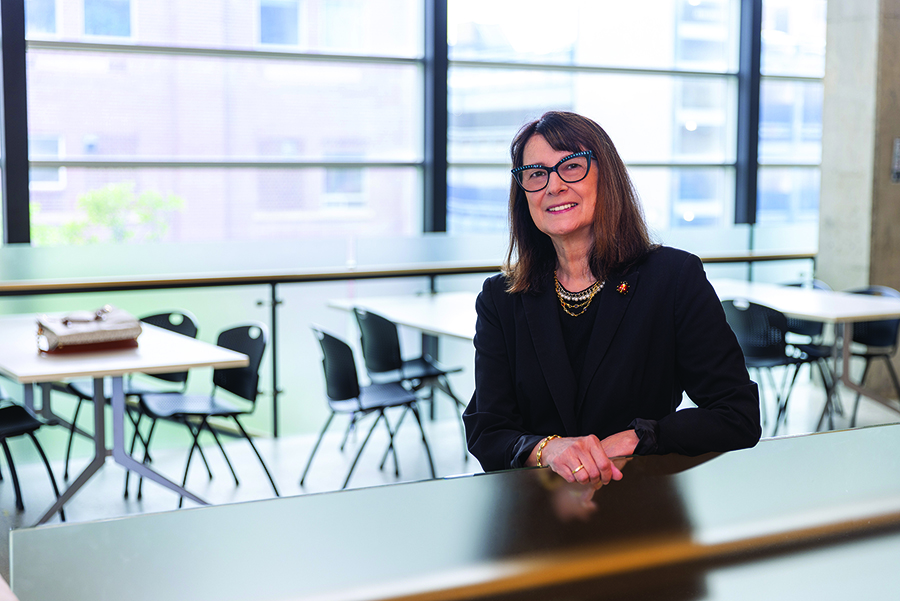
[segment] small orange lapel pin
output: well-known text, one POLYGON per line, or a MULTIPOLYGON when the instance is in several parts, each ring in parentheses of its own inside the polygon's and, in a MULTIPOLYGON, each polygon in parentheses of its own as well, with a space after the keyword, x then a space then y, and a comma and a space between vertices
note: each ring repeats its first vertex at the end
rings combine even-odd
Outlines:
POLYGON ((625 295, 628 293, 629 289, 629 285, 628 283, 623 281, 618 285, 616 289, 619 294, 625 295))

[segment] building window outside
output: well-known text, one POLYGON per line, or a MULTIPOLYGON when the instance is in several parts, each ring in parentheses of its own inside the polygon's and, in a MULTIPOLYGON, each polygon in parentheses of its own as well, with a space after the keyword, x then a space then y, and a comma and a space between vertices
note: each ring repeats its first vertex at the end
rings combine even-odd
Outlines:
POLYGON ((131 37, 131 0, 84 0, 84 34, 94 36, 125 37, 131 37))
MULTIPOLYGON (((172 215, 178 240, 241 237, 245 230, 230 227, 211 234, 204 215, 239 205, 259 209, 248 218, 269 222, 265 207, 298 205, 292 188, 303 187, 304 206, 327 206, 338 194, 363 196, 373 216, 388 214, 397 195, 385 195, 376 183, 396 172, 409 196, 396 201, 421 212, 421 190, 416 189, 422 157, 422 3, 416 0, 386 0, 377 4, 353 0, 262 0, 238 4, 224 0, 27 0, 27 36, 67 39, 60 47, 31 49, 27 55, 30 129, 55 132, 72 143, 68 158, 100 160, 97 167, 66 167, 66 207, 90 186, 118 184, 117 162, 127 160, 139 186, 184 198, 184 210, 172 215), (279 136, 302 138, 304 150, 278 169, 228 168, 233 161, 266 163, 259 140, 279 136), (96 43, 95 36, 128 37, 136 44, 173 47, 173 52, 81 51, 80 42, 96 43), (176 167, 179 162, 204 163, 229 175, 222 195, 183 176, 191 170, 176 167), (345 162, 326 145, 336 135, 366 138, 366 152, 345 162), (247 46, 290 46, 298 58, 248 57, 247 46), (315 53, 346 53, 348 58, 316 62, 315 53), (84 20, 59 18, 83 10, 84 20), (194 54, 190 46, 221 52, 194 54), (259 183, 270 177, 294 184, 259 183), (381 166, 355 168, 357 160, 381 166)), ((448 0, 450 45, 448 158, 448 229, 453 233, 507 231, 508 143, 520 126, 549 109, 576 110, 606 126, 631 170, 652 226, 657 229, 733 223, 736 98, 738 0, 653 0, 648 3, 576 2, 566 11, 545 11, 535 20, 529 2, 448 0), (578 10, 577 23, 567 17, 578 10)), ((764 0, 758 216, 760 223, 816 219, 820 155, 825 0, 764 0), (785 198, 789 184, 805 187, 785 198)), ((421 232, 419 220, 404 220, 401 235, 421 232)), ((363 232, 366 224, 348 220, 348 232, 363 232)), ((51 175, 33 155, 38 179, 51 175)), ((291 226, 281 221, 278 235, 291 236, 291 226)), ((268 236, 261 225, 252 235, 268 236)))
POLYGON ((52 35, 56 33, 56 0, 26 0, 25 4, 26 22, 26 36, 33 36, 52 35))
POLYGON ((351 48, 358 39, 365 35, 365 30, 362 19, 365 13, 362 0, 330 0, 324 7, 323 25, 320 30, 323 34, 323 42, 326 47, 339 51, 343 49, 351 48))
MULTIPOLYGON (((422 233, 423 87, 422 1, 418 0, 383 0, 378 3, 322 0, 235 2, 228 0, 157 0, 146 2, 56 0, 58 14, 85 14, 85 21, 63 18, 56 23, 59 43, 31 47, 26 54, 30 137, 51 130, 71 142, 63 159, 80 162, 65 168, 65 189, 32 216, 32 228, 66 227, 68 220, 82 222, 86 217, 78 213, 78 197, 127 187, 135 199, 178 199, 161 203, 168 224, 161 239, 173 242, 370 235, 409 236, 422 233), (266 10, 287 9, 297 33, 267 38, 266 10), (105 50, 96 35, 127 34, 137 50, 124 52, 116 39, 105 50), (346 27, 347 10, 356 13, 350 38, 326 29, 346 27), (347 58, 321 60, 315 55, 334 52, 337 43, 347 58), (360 140, 349 152, 334 146, 334 140, 360 140), (129 23, 126 29, 98 23, 129 23), (254 46, 262 51, 258 57, 246 50, 254 46)), ((32 153, 32 172, 50 177, 45 162, 58 158, 32 153)), ((39 240, 60 239, 47 234, 39 240)))
POLYGON ((567 11, 543 11, 537 20, 529 4, 510 0, 485 6, 474 0, 449 0, 451 74, 449 80, 450 125, 449 129, 448 228, 451 232, 508 231, 506 208, 509 193, 508 146, 519 127, 548 110, 571 110, 591 117, 607 130, 630 169, 651 226, 655 229, 704 225, 725 226, 734 220, 733 182, 736 147, 738 1, 732 0, 626 3, 579 1, 567 4, 567 11), (493 181, 492 189, 475 191, 468 181, 493 181), (548 30, 564 34, 546 36, 548 30))
MULTIPOLYGON (((65 187, 65 167, 31 167, 29 171, 29 187, 31 191, 52 190, 60 190, 65 187)), ((59 136, 51 135, 30 135, 29 140, 29 151, 31 159, 59 160, 62 155, 62 141, 59 136)))
POLYGON ((819 217, 818 204, 821 155, 823 86, 825 55, 826 0, 764 0, 762 36, 757 223, 765 224, 816 223, 819 217))
MULTIPOLYGON (((550 109, 576 111, 591 117, 606 128, 629 167, 651 227, 657 230, 703 226, 726 227, 734 223, 739 0, 658 0, 638 3, 568 2, 566 11, 540 11, 541 19, 533 19, 532 4, 512 1, 484 4, 474 0, 449 0, 449 32, 451 67, 449 83, 450 127, 449 131, 448 228, 451 232, 507 231, 508 144, 520 126, 550 109), (478 180, 492 187, 475 191, 471 183, 478 180), (575 22, 566 19, 573 11, 580 16, 575 22), (542 35, 547 30, 564 32, 553 36, 542 35)), ((764 0, 758 202, 757 220, 761 223, 794 223, 818 219, 818 169, 821 153, 822 82, 824 71, 825 0, 764 0), (803 186, 799 189, 785 196, 788 185, 803 186)))
POLYGON ((260 11, 259 15, 260 29, 260 44, 295 46, 299 44, 300 0, 260 0, 260 11))

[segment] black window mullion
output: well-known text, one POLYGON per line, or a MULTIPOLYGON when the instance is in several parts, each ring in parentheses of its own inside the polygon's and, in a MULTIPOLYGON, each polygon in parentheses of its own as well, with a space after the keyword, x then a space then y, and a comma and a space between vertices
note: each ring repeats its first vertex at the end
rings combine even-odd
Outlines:
POLYGON ((740 41, 740 50, 738 80, 738 103, 735 193, 735 223, 755 224, 756 219, 759 128, 760 82, 762 7, 762 0, 741 0, 740 41))
POLYGON ((2 184, 3 244, 30 243, 28 143, 25 46, 25 15, 24 0, 4 0, 0 14, 0 34, 2 38, 2 80, 3 84, 2 131, 2 184))
POLYGON ((447 94, 448 57, 447 36, 447 0, 425 0, 424 94, 424 182, 423 231, 428 232, 445 232, 447 221, 447 94))

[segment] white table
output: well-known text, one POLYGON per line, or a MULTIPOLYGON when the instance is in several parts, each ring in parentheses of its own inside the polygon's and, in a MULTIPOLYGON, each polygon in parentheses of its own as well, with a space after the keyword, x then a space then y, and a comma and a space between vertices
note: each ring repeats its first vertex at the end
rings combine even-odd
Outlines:
POLYGON ((82 377, 94 378, 94 434, 95 452, 93 460, 39 520, 38 524, 46 522, 104 465, 107 457, 112 455, 115 462, 200 504, 207 503, 127 454, 124 441, 125 401, 122 376, 131 373, 167 373, 201 367, 230 368, 247 366, 249 360, 245 355, 146 324, 135 348, 70 354, 49 355, 37 352, 36 315, 0 316, 0 373, 23 385, 24 404, 34 410, 34 384, 41 385, 42 393, 41 414, 48 420, 66 423, 53 413, 50 404, 50 384, 57 381, 82 377), (104 377, 112 377, 113 447, 108 449, 105 438, 105 403, 103 393, 104 377))
POLYGON ((791 317, 823 322, 849 324, 856 322, 898 318, 900 314, 900 299, 857 294, 843 292, 728 279, 715 279, 711 281, 719 297, 724 300, 742 298, 771 307, 791 317))
MULTIPOLYGON (((835 339, 835 371, 845 386, 894 410, 898 410, 896 403, 875 391, 861 386, 850 379, 849 365, 852 354, 853 323, 858 322, 900 318, 900 299, 763 283, 734 280, 712 280, 720 299, 744 299, 776 309, 789 317, 843 325, 841 340, 835 339)), ((824 411, 830 412, 833 405, 829 397, 824 411)))
MULTIPOLYGON (((900 299, 887 298, 841 292, 728 279, 716 279, 711 281, 720 299, 724 300, 741 298, 771 307, 790 317, 843 325, 844 333, 841 346, 835 350, 835 369, 843 385, 897 411, 896 404, 877 392, 861 386, 850 379, 849 363, 851 356, 853 322, 900 318, 900 299)), ((355 306, 376 312, 399 324, 418 329, 429 334, 471 340, 475 337, 475 292, 449 292, 414 295, 405 295, 334 300, 329 303, 331 307, 349 311, 355 306)), ((829 398, 825 411, 830 411, 832 403, 829 398)))
POLYGON ((442 293, 426 293, 414 295, 403 295, 331 300, 329 306, 350 312, 355 306, 376 313, 400 325, 417 329, 426 334, 438 336, 447 336, 470 341, 474 339, 476 318, 475 303, 477 294, 473 292, 446 292, 442 293))

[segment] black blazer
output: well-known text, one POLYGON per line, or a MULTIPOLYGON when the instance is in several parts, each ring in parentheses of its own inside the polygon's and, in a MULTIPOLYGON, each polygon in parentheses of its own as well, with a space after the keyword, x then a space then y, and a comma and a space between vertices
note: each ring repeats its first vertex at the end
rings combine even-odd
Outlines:
POLYGON ((755 446, 760 436, 758 387, 749 378, 739 344, 727 323, 719 300, 696 255, 661 246, 625 274, 612 275, 593 302, 600 302, 580 379, 576 382, 564 344, 553 285, 538 294, 508 294, 503 274, 487 278, 476 302, 477 316, 475 343, 475 392, 464 414, 469 449, 487 471, 522 466, 536 443, 546 435, 577 436, 594 434, 601 438, 633 427, 636 417, 643 435, 637 452, 696 454, 755 446), (677 412, 684 390, 698 407, 677 412), (645 436, 656 439, 645 445, 645 436))

